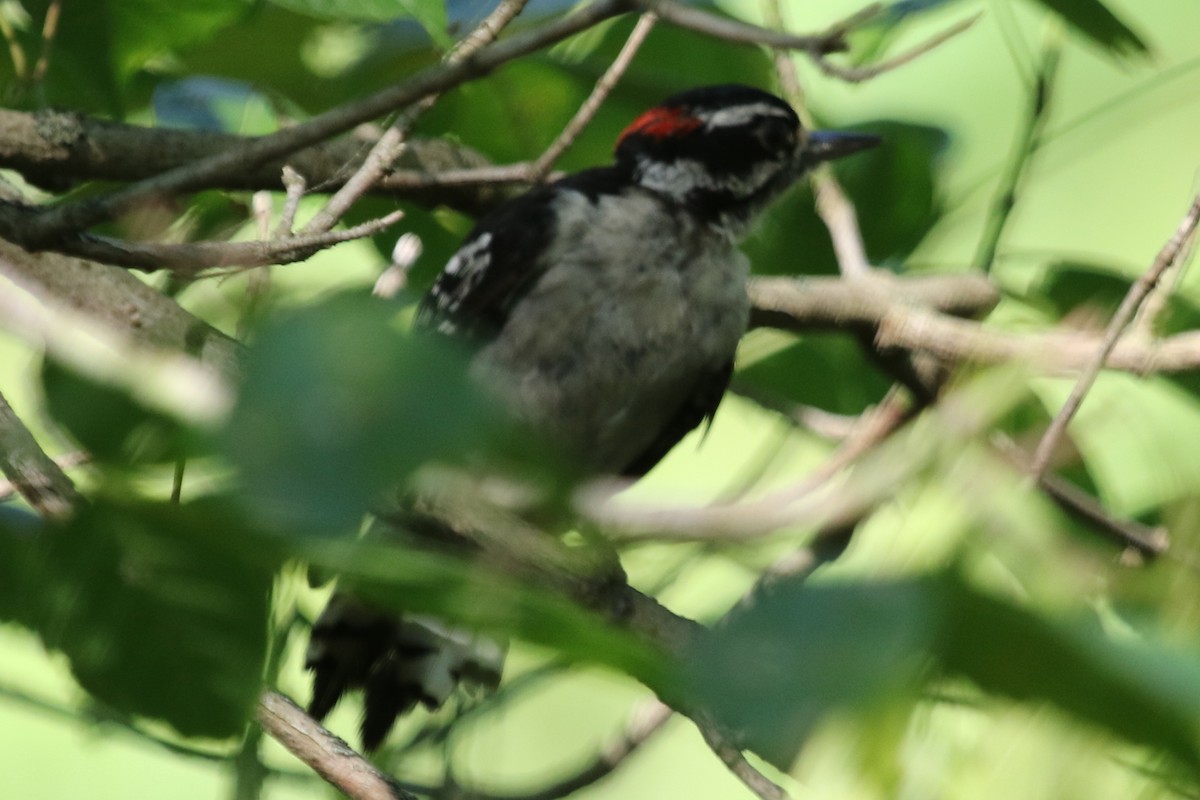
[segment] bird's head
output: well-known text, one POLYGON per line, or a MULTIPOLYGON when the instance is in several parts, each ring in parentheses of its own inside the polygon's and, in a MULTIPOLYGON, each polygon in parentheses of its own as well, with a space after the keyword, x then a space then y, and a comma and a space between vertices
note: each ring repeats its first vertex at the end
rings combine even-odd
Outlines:
POLYGON ((622 133, 615 148, 618 167, 630 171, 636 184, 696 209, 716 223, 736 231, 741 230, 780 193, 814 165, 877 145, 878 137, 849 133, 804 131, 794 110, 784 101, 769 93, 739 84, 698 88, 674 95, 635 119, 622 133))

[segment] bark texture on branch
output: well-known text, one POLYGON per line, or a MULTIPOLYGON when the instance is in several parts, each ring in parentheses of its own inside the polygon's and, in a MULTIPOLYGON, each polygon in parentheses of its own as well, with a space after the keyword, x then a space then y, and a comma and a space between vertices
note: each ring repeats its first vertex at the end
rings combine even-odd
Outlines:
MULTIPOLYGON (((16 170, 31 183, 51 191, 61 191, 85 180, 133 182, 246 145, 256 138, 216 132, 139 126, 96 119, 82 114, 53 110, 26 112, 0 109, 0 167, 16 170)), ((503 189, 486 185, 442 186, 431 178, 441 173, 489 166, 488 159, 468 147, 442 140, 412 140, 394 166, 372 189, 374 193, 400 197, 427 206, 444 204, 468 213, 477 213, 497 202, 503 189)), ((373 142, 354 136, 327 141, 231 174, 213 175, 195 184, 194 189, 283 190, 281 171, 286 163, 303 176, 312 191, 334 192, 361 164, 373 142)))

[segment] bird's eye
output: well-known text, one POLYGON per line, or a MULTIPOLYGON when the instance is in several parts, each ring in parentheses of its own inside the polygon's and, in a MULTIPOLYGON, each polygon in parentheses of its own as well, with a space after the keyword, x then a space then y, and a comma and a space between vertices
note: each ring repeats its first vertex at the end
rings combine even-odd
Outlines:
POLYGON ((757 127, 756 134, 768 152, 784 152, 795 148, 797 132, 783 120, 774 116, 761 121, 757 127))

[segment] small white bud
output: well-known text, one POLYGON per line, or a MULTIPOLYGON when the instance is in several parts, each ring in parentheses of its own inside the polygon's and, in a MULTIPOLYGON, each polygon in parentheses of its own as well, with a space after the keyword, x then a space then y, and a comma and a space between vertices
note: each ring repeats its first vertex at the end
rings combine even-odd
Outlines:
POLYGON ((411 232, 406 232, 398 238, 392 252, 392 262, 394 266, 404 270, 409 269, 420 256, 423 250, 423 245, 419 236, 411 232))

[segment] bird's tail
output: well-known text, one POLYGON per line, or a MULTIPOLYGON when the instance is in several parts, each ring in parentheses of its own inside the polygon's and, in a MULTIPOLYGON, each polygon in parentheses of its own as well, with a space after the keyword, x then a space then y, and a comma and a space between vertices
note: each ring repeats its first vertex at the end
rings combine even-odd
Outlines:
POLYGON ((324 718, 346 692, 361 688, 364 695, 364 715, 361 727, 363 748, 373 751, 380 745, 398 717, 412 710, 418 702, 430 709, 439 708, 460 684, 493 689, 499 684, 506 648, 496 641, 477 634, 451 628, 433 618, 379 611, 341 593, 335 594, 314 624, 306 656, 306 668, 313 672, 313 693, 308 712, 319 721, 324 718))

